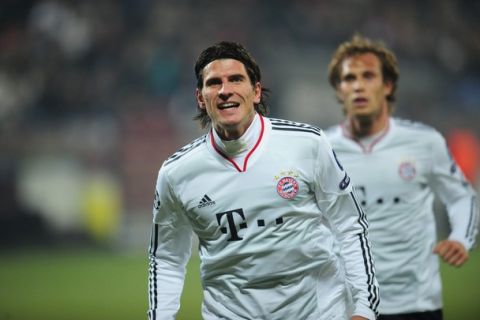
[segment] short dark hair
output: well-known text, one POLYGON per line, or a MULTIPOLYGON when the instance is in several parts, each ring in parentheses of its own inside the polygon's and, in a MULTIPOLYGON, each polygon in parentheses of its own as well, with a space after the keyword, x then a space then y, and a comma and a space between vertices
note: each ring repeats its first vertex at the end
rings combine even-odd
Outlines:
MULTIPOLYGON (((197 87, 200 91, 203 87, 203 70, 206 65, 213 61, 221 59, 233 59, 239 61, 244 65, 249 78, 253 86, 258 82, 261 82, 261 72, 259 66, 251 55, 244 46, 238 43, 226 41, 222 41, 203 50, 197 59, 195 66, 195 73, 197 80, 197 87)), ((261 98, 259 103, 254 106, 256 111, 265 116, 268 112, 268 106, 266 102, 269 90, 265 88, 262 88, 261 98)), ((198 114, 193 118, 196 120, 200 120, 202 128, 205 128, 211 121, 205 109, 200 108, 200 106, 197 106, 198 114)))
POLYGON ((383 42, 373 41, 359 34, 355 34, 352 39, 339 45, 334 54, 328 68, 328 78, 332 87, 336 89, 341 80, 341 66, 343 61, 348 58, 362 54, 371 53, 378 57, 381 63, 383 82, 390 82, 392 85, 392 92, 387 97, 387 101, 389 106, 389 110, 392 111, 395 100, 395 93, 399 76, 399 69, 397 64, 397 60, 394 53, 385 46, 383 42))

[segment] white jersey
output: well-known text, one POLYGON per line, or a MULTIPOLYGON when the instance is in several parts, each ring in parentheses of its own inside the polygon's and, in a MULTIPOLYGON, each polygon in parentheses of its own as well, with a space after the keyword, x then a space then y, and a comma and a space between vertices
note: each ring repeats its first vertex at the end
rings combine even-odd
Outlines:
POLYGON ((149 319, 173 319, 178 310, 184 278, 185 267, 189 258, 192 234, 198 234, 203 294, 202 314, 204 319, 310 319, 349 319, 351 313, 374 319, 378 300, 378 290, 367 233, 367 224, 364 214, 353 193, 349 177, 336 160, 323 132, 315 127, 283 120, 271 119, 256 115, 254 120, 255 140, 241 163, 237 163, 219 149, 212 131, 181 149, 163 163, 158 176, 154 209, 154 222, 150 249, 149 286, 149 319), (332 249, 332 231, 341 243, 341 260, 332 249))
POLYGON ((364 147, 349 135, 343 126, 336 126, 326 132, 334 150, 352 177, 358 198, 364 208, 370 224, 370 235, 380 289, 381 302, 379 309, 380 314, 393 314, 434 310, 442 308, 441 293, 441 283, 438 257, 432 253, 437 240, 433 209, 434 192, 446 205, 452 230, 449 239, 460 241, 467 249, 471 249, 476 238, 478 216, 475 192, 465 180, 463 174, 450 156, 444 139, 437 131, 424 125, 405 120, 391 118, 388 127, 384 133, 371 142, 370 147, 364 147))

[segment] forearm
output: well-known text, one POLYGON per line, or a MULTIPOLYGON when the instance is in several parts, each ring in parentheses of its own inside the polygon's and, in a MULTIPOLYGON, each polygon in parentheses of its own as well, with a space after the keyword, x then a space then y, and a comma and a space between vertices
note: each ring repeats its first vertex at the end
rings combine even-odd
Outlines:
POLYGON ((475 242, 478 231, 479 216, 478 207, 478 200, 475 194, 471 193, 448 205, 447 207, 451 229, 452 230, 448 238, 462 243, 465 248, 469 251, 475 244, 475 242))
POLYGON ((174 319, 180 307, 180 299, 183 287, 185 271, 185 269, 179 266, 175 267, 151 255, 150 254, 148 285, 148 289, 149 307, 148 311, 149 319, 174 319))
POLYGON ((183 287, 186 265, 190 256, 191 248, 191 233, 184 227, 154 224, 149 251, 148 284, 148 289, 149 307, 148 314, 150 319, 174 319, 180 307, 180 299, 183 287))
POLYGON ((345 272, 348 288, 352 294, 353 304, 353 315, 361 316, 367 319, 376 319, 376 312, 379 302, 379 297, 378 284, 374 272, 373 259, 371 255, 369 242, 365 234, 361 233, 347 239, 343 238, 341 252, 345 265, 345 272))
POLYGON ((331 208, 337 211, 335 220, 336 232, 340 245, 340 253, 345 265, 346 279, 353 298, 354 306, 354 310, 353 315, 363 316, 368 319, 375 319, 375 315, 379 302, 378 284, 374 272, 374 264, 369 240, 368 239, 368 224, 363 211, 358 204, 352 192, 351 194, 339 197, 336 205, 337 209, 331 208))

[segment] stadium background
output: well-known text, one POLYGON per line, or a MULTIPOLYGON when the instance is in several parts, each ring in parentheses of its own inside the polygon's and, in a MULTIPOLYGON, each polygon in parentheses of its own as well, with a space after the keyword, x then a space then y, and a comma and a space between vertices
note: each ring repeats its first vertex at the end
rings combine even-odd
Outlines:
MULTIPOLYGON (((195 112, 193 63, 202 48, 221 40, 238 41, 246 45, 261 66, 265 86, 271 89, 271 115, 315 124, 325 128, 341 120, 340 108, 326 79, 327 64, 334 47, 357 31, 383 41, 397 53, 401 72, 396 115, 432 125, 447 136, 453 152, 478 190, 479 183, 480 87, 480 3, 474 1, 432 0, 419 1, 353 0, 240 1, 148 0, 65 1, 45 0, 1 0, 0 9, 0 319, 143 319, 146 311, 146 250, 149 235, 154 184, 158 168, 167 156, 203 132, 191 119, 195 112)), ((480 255, 477 249, 468 265, 458 270, 443 265, 446 320, 479 319, 480 255)), ((193 255, 180 319, 197 319, 200 300, 197 258, 193 255)), ((444 224, 439 224, 440 234, 447 232, 444 224)))

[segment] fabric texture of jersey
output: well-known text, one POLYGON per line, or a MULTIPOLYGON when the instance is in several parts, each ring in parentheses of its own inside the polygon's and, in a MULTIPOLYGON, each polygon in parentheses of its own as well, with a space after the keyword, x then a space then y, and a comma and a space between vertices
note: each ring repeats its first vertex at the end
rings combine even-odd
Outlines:
POLYGON ((164 162, 159 173, 155 192, 153 228, 149 253, 149 319, 174 319, 179 307, 186 265, 189 259, 192 236, 198 234, 203 294, 202 315, 204 319, 310 319, 348 319, 352 313, 374 320, 378 299, 378 288, 367 233, 367 220, 353 193, 350 178, 335 158, 333 152, 322 131, 313 126, 256 115, 256 123, 261 123, 257 142, 239 166, 217 148, 211 132, 187 145, 164 162), (339 240, 342 259, 338 258, 333 249, 332 232, 339 240))
POLYGON ((437 131, 425 125, 391 117, 387 130, 367 147, 363 147, 359 142, 350 137, 343 125, 333 127, 326 132, 332 146, 342 163, 351 175, 357 195, 364 209, 370 224, 369 232, 380 289, 381 302, 379 308, 380 314, 393 314, 434 310, 442 308, 441 293, 441 283, 438 256, 431 253, 437 242, 435 219, 433 208, 434 193, 446 206, 452 230, 448 239, 460 241, 469 250, 474 245, 478 227, 478 210, 475 191, 465 180, 463 174, 450 156, 444 139, 437 131))

